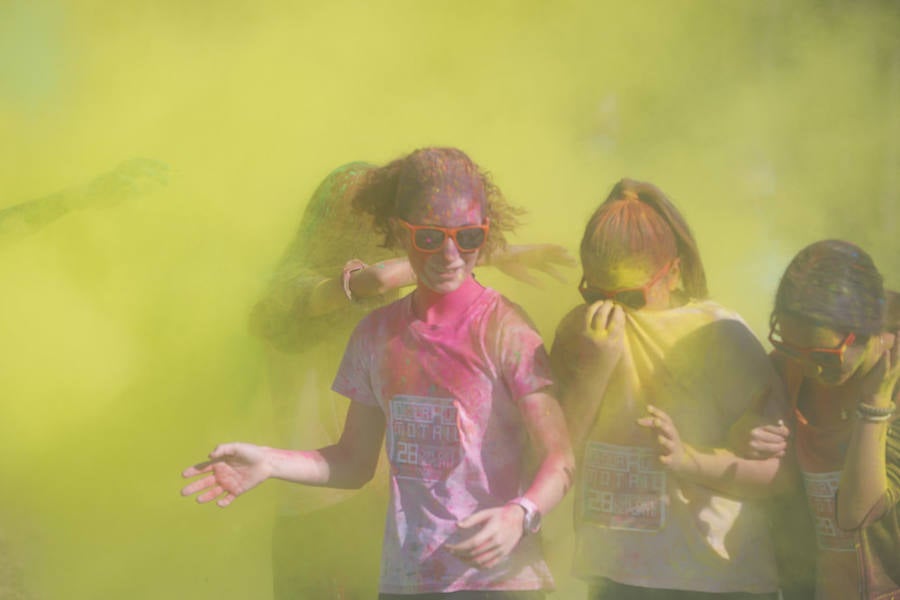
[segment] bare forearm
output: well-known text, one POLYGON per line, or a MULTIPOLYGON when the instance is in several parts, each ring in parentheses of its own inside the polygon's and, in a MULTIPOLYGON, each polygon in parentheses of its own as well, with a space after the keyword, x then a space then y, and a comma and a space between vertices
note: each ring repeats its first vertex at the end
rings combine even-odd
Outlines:
POLYGON ((676 475, 699 485, 710 488, 728 495, 749 498, 769 496, 779 492, 787 481, 787 474, 780 472, 781 459, 775 457, 763 460, 746 459, 737 456, 729 450, 721 448, 695 448, 685 443, 685 456, 682 464, 674 470, 676 475))
POLYGON ((873 422, 862 420, 857 420, 848 445, 838 490, 837 517, 838 525, 845 529, 854 529, 859 527, 886 492, 887 486, 885 449, 887 429, 887 422, 873 422))
MULTIPOLYGON (((350 274, 348 284, 352 297, 358 299, 375 297, 414 283, 414 276, 407 258, 396 258, 369 265, 350 274)), ((307 307, 308 316, 318 316, 329 313, 344 307, 348 301, 343 285, 342 274, 323 280, 312 290, 307 307)))
POLYGON ((358 464, 337 445, 333 445, 315 451, 302 451, 266 448, 266 459, 270 472, 270 477, 304 485, 351 489, 359 488, 371 479, 371 473, 367 474, 364 466, 358 464))
POLYGON ((574 475, 575 463, 569 436, 561 408, 554 396, 544 392, 537 392, 528 396, 522 401, 523 413, 529 432, 541 459, 541 463, 535 476, 525 495, 535 503, 544 515, 560 502, 571 486, 574 475))
POLYGON ((28 234, 38 230, 62 217, 72 210, 65 193, 58 193, 53 195, 16 205, 0 211, 0 235, 28 234))
POLYGON ((574 477, 574 459, 570 449, 561 449, 547 455, 544 459, 525 495, 535 503, 542 514, 546 514, 559 503, 571 487, 574 477))

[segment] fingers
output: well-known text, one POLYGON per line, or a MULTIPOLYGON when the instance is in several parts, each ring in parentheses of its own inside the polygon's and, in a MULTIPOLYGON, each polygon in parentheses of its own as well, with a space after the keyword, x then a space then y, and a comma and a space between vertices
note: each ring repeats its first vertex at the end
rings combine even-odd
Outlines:
POLYGON ((596 335, 601 337, 610 336, 616 337, 620 336, 624 333, 625 323, 625 312, 623 308, 610 300, 601 300, 589 306, 585 312, 585 330, 593 332, 596 335))
POLYGON ((753 454, 753 458, 784 455, 787 446, 786 441, 782 440, 779 442, 765 442, 754 440, 749 443, 751 450, 749 454, 753 454))
POLYGON ((205 462, 198 463, 186 469, 182 472, 182 476, 186 478, 190 478, 203 473, 211 472, 213 468, 213 461, 203 461, 205 462))
POLYGON ((459 521, 457 525, 462 528, 467 529, 484 522, 490 518, 491 514, 490 509, 478 511, 459 521))
POLYGON ((589 310, 590 322, 587 327, 594 332, 604 335, 608 333, 607 328, 608 320, 614 306, 612 302, 605 301, 593 304, 589 310))
POLYGON ((614 305, 613 309, 612 309, 608 323, 608 330, 611 336, 618 336, 624 333, 625 325, 625 311, 620 305, 614 305))
POLYGON ((539 279, 534 274, 530 272, 527 266, 520 263, 509 262, 503 264, 501 270, 503 271, 509 276, 515 279, 538 289, 543 289, 543 285, 539 279))
POLYGON ((226 492, 225 496, 218 501, 217 500, 217 505, 222 508, 224 508, 228 506, 234 501, 237 496, 234 493, 226 492))
POLYGON ((237 443, 227 443, 218 445, 209 455, 209 458, 213 461, 221 459, 229 456, 233 456, 237 454, 237 443))
POLYGON ((790 437, 790 430, 781 421, 776 425, 764 425, 753 429, 751 433, 752 439, 758 441, 766 443, 783 443, 790 437))
POLYGON ((205 490, 216 486, 216 478, 212 475, 211 475, 195 481, 183 487, 180 493, 184 496, 188 496, 200 491, 205 490))
POLYGON ((220 485, 216 485, 211 488, 197 497, 197 502, 203 504, 201 503, 206 503, 219 497, 225 491, 220 485))
POLYGON ((550 264, 545 264, 538 266, 539 270, 551 277, 560 283, 566 283, 568 282, 567 278, 560 273, 559 270, 550 264))
POLYGON ((892 344, 890 349, 885 353, 887 357, 886 364, 887 373, 886 378, 889 385, 888 393, 892 392, 894 387, 900 378, 900 339, 898 335, 894 335, 892 344))

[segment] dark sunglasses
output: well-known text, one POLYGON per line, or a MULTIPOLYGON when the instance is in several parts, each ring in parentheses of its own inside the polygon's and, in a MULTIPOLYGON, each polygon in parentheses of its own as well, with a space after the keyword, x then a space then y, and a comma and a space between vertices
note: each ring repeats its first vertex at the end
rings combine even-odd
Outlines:
POLYGON ((855 333, 850 332, 838 346, 833 348, 809 347, 796 346, 785 341, 780 333, 776 319, 773 317, 770 322, 770 332, 768 338, 774 350, 792 360, 818 366, 824 371, 838 371, 842 369, 845 351, 856 339, 855 333))
POLYGON ((624 288, 616 290, 602 290, 588 287, 585 279, 583 276, 578 288, 585 302, 591 304, 601 300, 611 300, 618 304, 637 310, 643 308, 647 303, 647 291, 668 273, 675 261, 670 261, 664 266, 643 286, 631 288, 624 288))
POLYGON ((414 225, 402 219, 397 219, 410 233, 413 246, 418 251, 426 253, 436 253, 442 250, 448 238, 452 238, 460 252, 473 252, 480 249, 485 243, 489 230, 489 223, 487 219, 483 225, 471 225, 449 228, 432 225, 414 225))

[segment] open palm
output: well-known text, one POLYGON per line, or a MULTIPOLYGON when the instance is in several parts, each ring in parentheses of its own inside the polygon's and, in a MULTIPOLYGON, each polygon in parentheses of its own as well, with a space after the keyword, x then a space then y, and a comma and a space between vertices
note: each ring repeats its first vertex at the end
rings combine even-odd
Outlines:
POLYGON ((210 455, 210 460, 193 465, 182 472, 182 477, 189 478, 201 475, 207 475, 196 480, 181 489, 182 496, 188 496, 200 492, 196 499, 200 503, 206 503, 218 498, 216 504, 221 507, 226 507, 238 496, 257 486, 270 476, 270 469, 266 461, 263 449, 255 445, 242 443, 219 445, 210 455))

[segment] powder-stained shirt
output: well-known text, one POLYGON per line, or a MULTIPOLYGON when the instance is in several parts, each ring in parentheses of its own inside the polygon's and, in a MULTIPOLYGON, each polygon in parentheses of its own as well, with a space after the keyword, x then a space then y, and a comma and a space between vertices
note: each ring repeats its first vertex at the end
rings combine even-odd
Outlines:
MULTIPOLYGON (((771 386, 773 403, 783 405, 780 383, 761 345, 736 314, 706 300, 660 311, 626 311, 624 349, 603 397, 567 399, 566 417, 597 415, 582 446, 575 448, 579 461, 575 501, 576 527, 575 574, 588 581, 604 577, 622 584, 649 588, 717 592, 771 593, 778 588, 772 546, 761 504, 731 496, 674 476, 660 464, 652 432, 636 424, 652 404, 670 415, 684 443, 702 447, 726 447, 728 431, 764 389, 771 386)), ((577 352, 576 335, 583 323, 584 306, 577 307, 562 321, 553 347, 554 365, 563 387, 577 375, 567 369, 572 352, 577 352)))
POLYGON ((458 543, 475 533, 457 528, 457 522, 482 509, 497 507, 520 495, 527 479, 525 460, 528 438, 519 405, 520 398, 552 385, 548 362, 541 338, 518 307, 487 287, 456 321, 433 325, 414 318, 411 295, 373 312, 361 322, 352 335, 332 388, 354 401, 381 407, 387 419, 386 449, 391 467, 391 495, 384 536, 380 590, 384 593, 424 593, 466 590, 526 590, 552 587, 552 579, 543 560, 538 536, 524 536, 509 556, 491 569, 478 569, 450 554, 445 545, 458 543))
MULTIPOLYGON (((787 360, 776 360, 776 365, 784 378, 795 411, 796 449, 809 508, 815 526, 817 547, 816 600, 836 600, 848 598, 859 598, 867 600, 900 599, 900 484, 900 421, 894 421, 888 429, 886 444, 887 492, 873 509, 871 515, 882 515, 876 520, 869 518, 857 530, 844 530, 838 527, 836 518, 837 492, 847 448, 854 425, 853 411, 859 399, 859 390, 851 383, 838 386, 826 386, 804 378, 800 369, 787 360), (801 396, 817 406, 840 415, 831 427, 811 423, 798 407, 801 396)), ((900 399, 899 390, 895 401, 900 399)))

